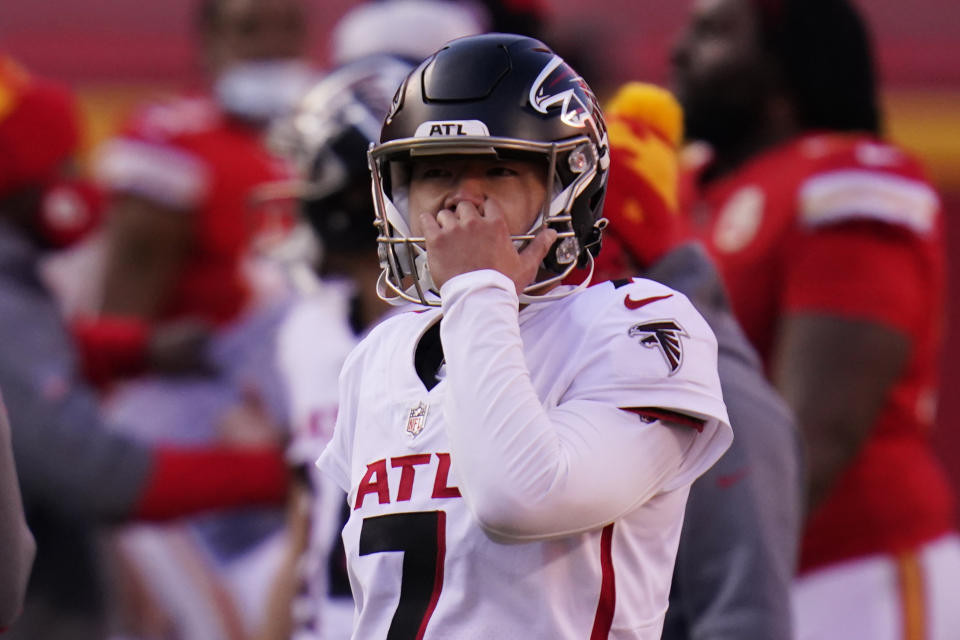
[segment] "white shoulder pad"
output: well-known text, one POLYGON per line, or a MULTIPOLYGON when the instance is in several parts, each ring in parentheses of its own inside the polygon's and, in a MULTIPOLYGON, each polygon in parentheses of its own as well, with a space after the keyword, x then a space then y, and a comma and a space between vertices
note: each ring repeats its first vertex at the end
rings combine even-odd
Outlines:
POLYGON ((108 143, 98 151, 95 167, 96 178, 111 191, 132 194, 174 209, 189 209, 195 207, 205 195, 209 186, 207 166, 200 159, 188 152, 170 145, 153 143, 125 138, 119 138, 108 143))
POLYGON ((939 206, 939 199, 935 191, 927 184, 918 180, 883 172, 864 169, 847 169, 828 172, 816 175, 802 184, 799 193, 800 219, 808 226, 814 227, 854 220, 874 220, 906 227, 920 234, 929 233, 934 226, 939 206))

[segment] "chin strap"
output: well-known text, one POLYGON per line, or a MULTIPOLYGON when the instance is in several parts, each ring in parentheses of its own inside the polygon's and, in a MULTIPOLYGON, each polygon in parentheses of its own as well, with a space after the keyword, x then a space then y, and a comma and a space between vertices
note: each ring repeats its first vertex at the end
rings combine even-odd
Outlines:
POLYGON ((389 285, 387 279, 387 274, 386 270, 382 270, 377 280, 376 287, 376 292, 379 298, 384 301, 393 306, 401 306, 408 302, 401 295, 395 292, 395 288, 389 285))
POLYGON ((384 301, 393 306, 403 306, 411 303, 428 307, 437 307, 441 306, 439 296, 435 295, 432 291, 424 291, 426 301, 422 300, 418 297, 413 297, 418 295, 414 286, 410 286, 407 290, 401 290, 391 283, 388 278, 385 269, 379 276, 376 285, 376 292, 379 298, 384 301))
POLYGON ((594 259, 591 253, 587 252, 589 270, 584 280, 577 285, 567 289, 555 290, 539 295, 535 295, 530 292, 562 280, 568 273, 561 274, 526 287, 523 292, 517 296, 521 304, 532 304, 552 301, 561 299, 580 291, 584 289, 590 285, 594 271, 594 259))

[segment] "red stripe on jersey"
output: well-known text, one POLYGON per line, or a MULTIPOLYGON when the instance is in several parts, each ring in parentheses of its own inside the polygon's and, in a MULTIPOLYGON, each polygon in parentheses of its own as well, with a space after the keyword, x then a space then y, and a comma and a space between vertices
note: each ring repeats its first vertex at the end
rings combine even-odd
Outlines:
POLYGON ((599 598, 592 631, 589 640, 603 640, 609 637, 615 608, 615 578, 612 557, 612 544, 613 524, 611 523, 602 530, 600 546, 601 578, 601 585, 599 598))
POLYGON ((446 524, 445 526, 446 513, 442 510, 436 512, 438 516, 437 521, 437 541, 436 566, 433 591, 432 591, 430 600, 416 636, 416 640, 422 640, 429 621, 435 609, 442 590, 444 575, 445 551, 445 536, 446 524))
POLYGON ((651 407, 635 408, 622 408, 621 409, 638 415, 651 421, 657 420, 668 423, 692 428, 702 433, 705 421, 688 415, 664 409, 651 407))

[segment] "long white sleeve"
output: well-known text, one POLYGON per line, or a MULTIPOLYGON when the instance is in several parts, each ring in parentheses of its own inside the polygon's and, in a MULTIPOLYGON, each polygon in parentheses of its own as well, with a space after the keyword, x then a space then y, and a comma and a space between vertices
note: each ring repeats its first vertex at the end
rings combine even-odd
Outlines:
POLYGON ((495 271, 474 271, 449 280, 442 288, 443 312, 441 335, 447 367, 444 407, 452 454, 458 470, 461 491, 475 516, 492 537, 520 541, 557 537, 601 527, 638 507, 662 490, 679 471, 699 434, 693 429, 656 422, 649 423, 607 401, 586 397, 571 398, 547 409, 535 390, 525 358, 518 317, 518 300, 512 281, 495 271))

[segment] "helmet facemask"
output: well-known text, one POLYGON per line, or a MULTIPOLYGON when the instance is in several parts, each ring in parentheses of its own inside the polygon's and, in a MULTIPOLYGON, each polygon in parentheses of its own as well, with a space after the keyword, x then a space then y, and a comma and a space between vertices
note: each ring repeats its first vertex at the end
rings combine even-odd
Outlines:
MULTIPOLYGON (((519 252, 544 228, 553 228, 559 236, 541 265, 541 278, 524 288, 524 302, 535 302, 553 298, 536 294, 559 282, 585 261, 592 262, 592 256, 581 245, 571 212, 574 203, 601 170, 601 160, 597 156, 596 148, 586 136, 553 143, 542 143, 516 139, 475 136, 462 136, 455 138, 413 138, 396 140, 372 147, 369 154, 381 266, 383 270, 378 286, 378 292, 382 298, 396 304, 410 302, 430 306, 440 306, 439 292, 430 275, 424 237, 412 235, 408 202, 411 160, 428 156, 485 156, 493 158, 532 158, 544 160, 546 175, 546 197, 539 213, 527 233, 510 236, 519 252)), ((595 226, 601 230, 605 222, 602 218, 595 226)))

